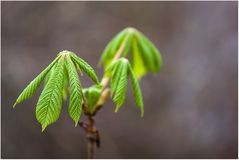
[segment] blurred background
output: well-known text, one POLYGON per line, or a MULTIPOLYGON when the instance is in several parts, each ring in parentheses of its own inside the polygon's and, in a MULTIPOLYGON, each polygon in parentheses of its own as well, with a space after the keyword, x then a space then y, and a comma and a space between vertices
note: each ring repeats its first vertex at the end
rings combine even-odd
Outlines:
MULTIPOLYGON (((97 67, 98 61, 105 46, 114 35, 126 27, 131 26, 136 28, 143 32, 161 51, 164 62, 161 72, 157 75, 147 74, 140 82, 143 94, 145 106, 145 116, 140 119, 140 112, 134 104, 131 86, 128 90, 126 101, 118 113, 114 113, 115 106, 112 101, 108 100, 104 107, 95 118, 97 126, 101 135, 101 148, 96 150, 95 158, 236 158, 238 149, 238 99, 237 46, 238 42, 237 33, 237 2, 1 2, 2 38, 1 84, 2 88, 1 121, 1 148, 2 158, 87 158, 87 142, 84 131, 79 127, 75 127, 67 112, 67 101, 63 105, 63 109, 59 120, 54 124, 49 126, 43 134, 40 125, 35 119, 35 106, 42 87, 38 91, 34 97, 18 105, 14 111, 12 107, 21 90, 52 61, 59 51, 68 50, 75 52, 95 68, 98 76, 102 78, 103 68, 97 67)), ((88 77, 84 76, 80 78, 84 87, 90 86, 92 82, 88 77)), ((81 121, 85 120, 82 115, 81 121)))

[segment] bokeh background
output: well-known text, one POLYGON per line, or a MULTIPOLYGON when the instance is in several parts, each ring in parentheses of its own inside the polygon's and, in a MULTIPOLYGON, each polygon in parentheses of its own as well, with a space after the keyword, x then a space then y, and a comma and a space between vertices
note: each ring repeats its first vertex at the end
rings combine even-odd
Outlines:
MULTIPOLYGON (((57 53, 66 49, 74 52, 87 61, 96 69, 98 76, 102 77, 103 69, 97 66, 98 61, 105 46, 116 33, 128 26, 137 28, 150 38, 161 51, 164 62, 161 72, 157 75, 148 74, 140 81, 143 93, 145 106, 145 116, 141 119, 139 111, 134 105, 131 88, 129 87, 125 103, 118 113, 114 113, 115 106, 111 100, 107 101, 102 111, 95 117, 97 126, 100 131, 102 144, 101 148, 96 150, 96 158, 236 158, 238 149, 238 108, 237 103, 238 97, 237 92, 238 86, 237 59, 238 44, 237 29, 237 2, 1 2, 2 40, 1 83, 2 88, 1 121, 1 158, 86 158, 87 155, 85 133, 80 127, 75 127, 67 112, 67 102, 63 104, 63 109, 59 120, 54 124, 48 127, 43 134, 41 128, 35 117, 35 105, 42 88, 40 88, 34 97, 21 104, 14 110, 12 106, 17 97, 24 87, 53 60, 57 53)), ((80 77, 83 85, 88 86, 93 83, 86 77, 80 77)))

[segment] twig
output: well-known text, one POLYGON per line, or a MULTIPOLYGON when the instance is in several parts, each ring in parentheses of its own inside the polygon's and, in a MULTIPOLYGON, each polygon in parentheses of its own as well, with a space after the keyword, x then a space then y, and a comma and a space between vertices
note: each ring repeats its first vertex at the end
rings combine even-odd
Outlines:
POLYGON ((88 118, 87 123, 81 122, 78 123, 80 127, 81 127, 85 130, 88 142, 87 143, 87 147, 88 153, 87 155, 88 159, 93 159, 94 157, 94 145, 95 143, 98 148, 100 147, 100 137, 99 132, 95 126, 95 123, 93 117, 89 115, 88 118))
MULTIPOLYGON (((97 112, 97 111, 101 109, 104 103, 108 98, 110 94, 110 89, 106 87, 108 85, 110 81, 110 77, 103 77, 101 83, 103 89, 100 97, 96 105, 96 108, 94 112, 92 113, 91 114, 88 110, 88 105, 85 97, 83 96, 84 103, 83 104, 83 109, 85 113, 88 117, 88 123, 86 124, 82 122, 79 122, 79 124, 86 132, 87 137, 88 141, 87 147, 88 149, 88 159, 93 159, 94 155, 94 145, 95 143, 98 148, 100 147, 100 135, 98 130, 96 129, 95 124, 93 117, 97 112)), ((115 56, 112 61, 112 63, 119 59, 122 53, 125 46, 125 42, 123 42, 119 48, 115 56)))
POLYGON ((94 130, 94 121, 92 117, 90 116, 88 116, 88 124, 87 128, 86 132, 87 131, 88 147, 88 159, 93 159, 94 153, 94 141, 95 143, 93 128, 94 130))

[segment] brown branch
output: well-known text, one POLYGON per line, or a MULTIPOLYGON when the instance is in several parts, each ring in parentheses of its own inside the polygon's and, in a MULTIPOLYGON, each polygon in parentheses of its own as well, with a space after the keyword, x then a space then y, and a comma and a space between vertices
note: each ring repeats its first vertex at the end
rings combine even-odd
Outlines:
POLYGON ((92 117, 90 116, 88 116, 88 124, 86 132, 87 131, 88 146, 87 144, 88 148, 88 159, 93 159, 94 153, 94 145, 95 141, 94 136, 94 131, 93 133, 94 129, 94 121, 92 117))
POLYGON ((87 155, 88 159, 93 159, 94 157, 94 147, 95 143, 96 145, 99 149, 100 145, 100 137, 99 132, 95 126, 95 122, 93 118, 93 116, 89 115, 87 121, 87 123, 83 122, 80 122, 78 123, 80 127, 81 127, 85 130, 87 139, 87 151, 88 151, 87 155))

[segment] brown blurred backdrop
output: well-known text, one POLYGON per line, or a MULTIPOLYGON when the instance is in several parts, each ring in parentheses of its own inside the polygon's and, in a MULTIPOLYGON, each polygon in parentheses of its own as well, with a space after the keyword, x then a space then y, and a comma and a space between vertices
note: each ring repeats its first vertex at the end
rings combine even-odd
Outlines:
MULTIPOLYGON (((74 52, 87 61, 96 69, 98 76, 102 77, 103 68, 97 68, 97 64, 101 54, 108 41, 118 32, 128 26, 136 27, 152 40, 162 53, 164 64, 161 72, 157 75, 149 74, 142 79, 141 84, 145 106, 145 115, 141 120, 139 111, 134 105, 131 88, 129 87, 125 103, 118 113, 114 113, 114 106, 111 100, 107 102, 102 111, 95 117, 97 126, 101 133, 102 147, 96 151, 96 158, 237 158, 238 127, 237 88, 238 83, 237 66, 237 2, 1 2, 2 36, 2 57, 1 84, 2 88, 1 121, 1 147, 2 158, 86 158, 86 141, 84 131, 79 127, 75 127, 67 112, 67 102, 63 104, 63 109, 59 120, 54 124, 48 127, 43 134, 41 128, 35 117, 35 106, 41 87, 33 98, 21 104, 14 110, 12 106, 18 95, 27 84, 51 62, 58 52, 66 49, 74 52)), ((93 83, 88 78, 80 77, 83 85, 88 86, 93 83)))

